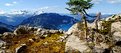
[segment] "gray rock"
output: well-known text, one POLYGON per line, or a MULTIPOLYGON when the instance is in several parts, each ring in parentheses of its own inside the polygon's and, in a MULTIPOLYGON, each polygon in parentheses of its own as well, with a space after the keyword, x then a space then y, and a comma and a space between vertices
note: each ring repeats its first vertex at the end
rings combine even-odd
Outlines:
POLYGON ((6 32, 2 34, 5 36, 9 36, 7 35, 12 36, 14 35, 14 34, 10 32, 6 32))
POLYGON ((57 30, 49 30, 50 33, 59 33, 61 31, 57 30))
POLYGON ((43 31, 40 32, 41 35, 43 35, 47 32, 43 30, 43 31))
POLYGON ((60 33, 64 33, 64 31, 60 29, 59 30, 60 33))
POLYGON ((0 37, 4 36, 2 35, 4 34, 0 34, 0 37))
POLYGON ((120 46, 117 46, 113 47, 112 51, 114 52, 112 53, 121 53, 121 47, 120 46))
POLYGON ((0 41, 0 47, 2 47, 6 45, 6 42, 5 42, 1 40, 0 41))
POLYGON ((28 27, 28 31, 32 32, 37 31, 37 29, 33 27, 28 27))
POLYGON ((69 36, 66 43, 66 47, 65 48, 67 53, 69 50, 77 50, 81 52, 85 52, 88 48, 88 46, 87 46, 85 41, 82 41, 79 39, 80 38, 74 35, 70 35, 72 36, 69 36))
POLYGON ((13 33, 9 32, 5 32, 4 34, 3 32, 3 37, 6 38, 13 38, 15 35, 13 33))
MULTIPOLYGON (((112 51, 113 49, 113 53, 121 53, 120 50, 121 52, 121 46, 117 46, 113 43, 120 41, 121 41, 121 22, 117 19, 120 19, 121 21, 121 17, 118 16, 121 16, 121 15, 116 15, 114 18, 110 17, 105 19, 105 21, 113 20, 111 21, 113 21, 111 27, 111 33, 112 35, 109 34, 105 35, 104 35, 99 32, 99 33, 93 30, 94 28, 95 30, 95 23, 90 23, 92 24, 88 23, 87 22, 88 28, 89 32, 88 30, 89 35, 88 35, 86 40, 82 39, 83 36, 85 36, 83 32, 85 31, 81 30, 82 29, 83 29, 80 23, 77 23, 72 26, 66 33, 67 35, 64 36, 70 35, 69 36, 65 38, 67 38, 66 45, 66 49, 65 47, 66 51, 75 50, 77 50, 83 53, 90 51, 94 51, 91 53, 101 53, 108 52, 112 52, 111 49, 112 51), (110 49, 109 48, 113 45, 114 46, 110 49), (93 38, 94 39, 90 38, 93 36, 92 35, 94 35, 93 38), (90 45, 94 45, 92 46, 90 48, 90 45), (93 49, 89 49, 92 47, 93 47, 93 49), (93 42, 90 42, 92 41, 93 39, 93 42), (94 44, 89 44, 92 43, 94 44), (91 41, 89 41, 90 39, 91 41)), ((102 24, 101 26, 102 22, 103 21, 99 21, 98 25, 99 27, 98 29, 102 30, 102 24)), ((63 40, 63 37, 62 38, 63 40)))
POLYGON ((36 31, 36 35, 44 38, 48 36, 47 34, 50 33, 49 30, 43 29, 39 29, 36 31))
POLYGON ((81 34, 75 33, 75 32, 79 32, 80 31, 78 27, 80 26, 78 25, 79 23, 74 24, 66 33, 66 35, 67 37, 66 37, 67 39, 66 39, 66 45, 65 46, 66 46, 65 49, 66 52, 72 51, 72 50, 77 50, 83 53, 85 51, 88 49, 88 46, 86 45, 86 41, 80 40, 80 38, 78 36, 76 36, 77 34, 80 35, 81 34), (67 35, 68 35, 68 36, 67 35))
POLYGON ((37 32, 41 32, 42 30, 42 28, 38 28, 37 31, 37 32))
POLYGON ((29 42, 33 43, 35 41, 33 39, 29 39, 29 42))
POLYGON ((116 22, 112 23, 112 24, 111 28, 112 27, 111 31, 114 32, 113 35, 115 40, 117 41, 121 41, 121 22, 116 22))
POLYGON ((14 53, 25 53, 26 48, 27 48, 26 44, 22 44, 22 45, 17 48, 16 47, 16 52, 14 53))
POLYGON ((117 15, 113 15, 111 16, 106 18, 105 20, 107 21, 112 20, 117 21, 115 20, 120 19, 121 21, 121 14, 115 14, 117 15))
POLYGON ((24 34, 29 34, 37 32, 40 32, 38 31, 42 28, 34 27, 22 26, 20 26, 17 28, 16 29, 14 32, 15 35, 24 34))
POLYGON ((49 42, 46 42, 42 44, 46 45, 49 44, 47 43, 49 42))
POLYGON ((0 53, 6 53, 5 50, 0 50, 0 53))
POLYGON ((24 26, 20 26, 17 28, 16 29, 14 32, 15 35, 24 34, 29 34, 29 32, 30 32, 28 28, 30 27, 24 26))
POLYGON ((66 43, 66 49, 65 47, 66 51, 66 52, 72 50, 77 50, 83 53, 85 53, 89 52, 90 53, 91 51, 99 53, 103 53, 105 49, 109 48, 109 45, 107 43, 103 43, 103 41, 105 41, 106 36, 105 38, 106 34, 105 36, 97 33, 95 32, 92 34, 95 35, 94 39, 95 45, 94 42, 93 44, 91 40, 90 42, 90 38, 92 40, 89 36, 91 36, 92 33, 90 28, 89 27, 90 31, 89 29, 89 34, 86 40, 85 39, 84 37, 86 36, 84 34, 83 31, 80 31, 82 30, 78 27, 81 25, 77 25, 80 23, 77 23, 73 25, 66 33, 67 34, 66 37, 68 35, 66 43), (96 40, 104 40, 98 43, 98 41, 96 40), (93 49, 90 48, 90 45, 92 45, 93 47, 93 49), (95 47, 93 46, 93 45, 94 43, 95 47), (100 36, 101 36, 101 37, 100 38, 100 36), (97 38, 98 38, 99 39, 97 39, 97 38), (87 43, 87 41, 88 41, 88 42, 87 43), (87 44, 88 44, 88 45, 87 46, 87 44))
POLYGON ((78 31, 78 23, 74 24, 66 33, 67 34, 71 34, 75 31, 78 31))
POLYGON ((45 34, 47 35, 43 35, 43 37, 47 37, 49 35, 45 34))
POLYGON ((7 43, 1 40, 0 41, 0 53, 5 53, 5 49, 6 47, 5 46, 6 44, 7 43))
POLYGON ((98 53, 102 53, 106 50, 104 49, 110 48, 108 47, 110 46, 105 43, 101 43, 98 45, 96 44, 94 48, 94 52, 98 53))

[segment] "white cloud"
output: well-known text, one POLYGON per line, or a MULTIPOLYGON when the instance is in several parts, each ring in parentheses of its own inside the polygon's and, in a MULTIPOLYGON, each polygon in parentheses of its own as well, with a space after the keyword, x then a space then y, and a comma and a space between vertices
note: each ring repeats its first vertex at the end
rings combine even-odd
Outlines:
POLYGON ((107 2, 112 4, 121 3, 121 0, 107 0, 107 2))
POLYGON ((41 10, 48 9, 50 8, 47 6, 45 7, 40 8, 41 10))
POLYGON ((98 4, 102 2, 102 1, 105 2, 113 4, 121 3, 121 0, 92 0, 92 3, 98 4))
POLYGON ((0 10, 0 14, 4 14, 5 12, 6 11, 0 10))
POLYGON ((31 9, 29 9, 30 11, 35 12, 38 14, 48 12, 56 12, 56 9, 59 7, 57 6, 45 6, 43 7, 31 9))
POLYGON ((14 1, 13 4, 16 4, 18 2, 14 1))
POLYGON ((92 0, 92 3, 94 3, 98 4, 103 0, 92 0))
POLYGON ((6 3, 5 6, 12 6, 14 4, 8 3, 6 3))
POLYGON ((18 2, 15 1, 11 3, 5 3, 5 6, 12 6, 16 4, 18 2))
POLYGON ((59 6, 44 6, 46 7, 41 7, 36 9, 32 9, 35 11, 37 10, 44 11, 49 10, 55 8, 55 9, 59 6))
MULTIPOLYGON (((59 6, 45 6, 43 7, 37 8, 33 8, 21 9, 10 9, 10 13, 9 11, 8 14, 22 14, 26 11, 30 13, 34 13, 39 14, 45 12, 56 12, 58 10, 59 12, 58 7, 59 6)), ((60 10, 60 12, 61 12, 61 11, 60 10)))

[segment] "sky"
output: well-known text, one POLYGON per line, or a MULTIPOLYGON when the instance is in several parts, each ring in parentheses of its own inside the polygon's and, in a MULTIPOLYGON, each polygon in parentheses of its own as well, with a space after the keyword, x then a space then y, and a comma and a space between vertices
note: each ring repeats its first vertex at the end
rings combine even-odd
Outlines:
MULTIPOLYGON (((66 4, 66 2, 70 1, 68 0, 0 0, 0 14, 7 13, 12 11, 23 10, 27 10, 34 11, 38 10, 46 12, 63 13, 69 13, 69 11, 64 8, 68 7, 66 4)), ((121 0, 94 0, 91 2, 95 4, 94 5, 91 9, 87 10, 88 13, 96 13, 100 12, 104 14, 114 14, 121 13, 121 0)))

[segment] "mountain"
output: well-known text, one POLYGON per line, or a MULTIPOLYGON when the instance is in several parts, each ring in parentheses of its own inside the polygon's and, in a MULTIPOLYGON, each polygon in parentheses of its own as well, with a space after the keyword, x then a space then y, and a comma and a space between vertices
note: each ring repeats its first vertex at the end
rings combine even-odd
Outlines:
MULTIPOLYGON (((28 53, 26 52, 33 53, 41 53, 39 52, 45 53, 49 53, 49 52, 53 53, 57 52, 56 53, 74 53, 111 53, 109 52, 116 53, 121 53, 121 15, 114 15, 112 16, 107 18, 103 20, 101 20, 97 23, 100 23, 99 26, 98 30, 95 29, 95 24, 91 23, 88 23, 88 33, 86 37, 85 38, 83 25, 79 22, 78 22, 71 27, 70 28, 67 32, 59 30, 54 30, 39 28, 35 27, 21 26, 17 28, 16 29, 14 32, 7 32, 3 34, 1 34, 2 36, 0 38, 1 38, 0 43, 0 52, 3 53, 9 52, 10 53, 28 53), (34 51, 33 49, 34 47, 34 51), (7 44, 9 45, 6 45, 7 44), (7 47, 9 48, 6 48, 7 47), (3 49, 4 48, 6 49, 3 49)), ((47 21, 44 19, 50 20, 49 18, 52 20, 54 20, 50 16, 50 13, 44 13, 44 16, 42 13, 40 18, 37 17, 41 15, 36 16, 32 16, 34 17, 33 19, 35 20, 36 18, 40 19, 41 17, 42 21, 47 21), (47 19, 48 15, 49 17, 47 19), (45 16, 46 14, 46 17, 45 16)), ((54 14, 54 18, 56 14, 57 15, 56 18, 59 15, 57 14, 51 13, 52 16, 54 14)), ((34 21, 30 20, 28 21, 32 21, 32 22, 34 21)), ((62 16, 64 15, 60 15, 62 16)), ((62 18, 64 17, 60 17, 62 18)), ((59 17, 58 19, 60 19, 59 17)))
MULTIPOLYGON (((78 15, 66 14, 64 14, 72 17, 73 17, 78 20, 81 20, 81 17, 78 13, 78 15)), ((101 19, 106 18, 113 15, 114 14, 102 14, 101 17, 101 19)), ((88 17, 87 20, 88 22, 92 22, 96 19, 94 17, 90 17, 86 16, 88 17)), ((95 13, 91 13, 88 15, 95 16, 97 15, 95 13)), ((63 13, 62 15, 64 15, 63 13)))
POLYGON ((4 27, 2 27, 0 25, 0 34, 3 34, 5 32, 10 32, 12 31, 4 27))
POLYGON ((77 22, 79 20, 77 20, 72 17, 64 15, 62 15, 55 13, 42 13, 42 14, 30 17, 30 18, 24 20, 20 25, 27 25, 36 27, 40 27, 50 29, 57 29, 68 30, 68 28, 70 28, 73 24, 77 22))
POLYGON ((5 32, 9 32, 13 31, 14 27, 15 26, 5 24, 5 23, 0 22, 0 34, 4 33, 5 32))
MULTIPOLYGON (((16 10, 2 14, 0 14, 0 22, 1 22, 11 25, 15 26, 19 25, 22 21, 32 16, 38 15, 43 13, 45 11, 43 11, 39 9, 37 10, 16 10)), ((78 20, 80 20, 80 18, 81 20, 80 15, 74 15, 66 13, 58 13, 61 15, 67 15, 72 17, 78 20)), ((102 18, 108 17, 109 15, 110 14, 106 14, 102 15, 102 18)), ((94 18, 87 18, 91 21, 88 22, 93 22, 94 18)), ((90 15, 96 15, 94 13, 90 13, 90 15)))
POLYGON ((21 23, 21 22, 29 17, 37 15, 43 12, 39 11, 34 11, 34 12, 26 10, 17 10, 19 11, 14 11, 3 14, 0 14, 0 22, 1 22, 11 25, 15 26, 21 23))

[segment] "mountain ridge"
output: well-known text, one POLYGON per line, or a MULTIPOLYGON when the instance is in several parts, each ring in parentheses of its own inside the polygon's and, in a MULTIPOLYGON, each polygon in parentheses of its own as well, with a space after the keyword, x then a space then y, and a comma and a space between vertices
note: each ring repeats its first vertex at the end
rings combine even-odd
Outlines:
POLYGON ((1 34, 5 32, 11 32, 15 29, 14 26, 10 25, 0 22, 0 34, 1 34))
POLYGON ((78 21, 72 17, 66 15, 62 15, 55 13, 42 13, 42 14, 35 16, 29 18, 23 21, 20 25, 26 25, 35 26, 39 26, 44 28, 55 29, 60 29, 62 25, 63 26, 65 27, 67 27, 63 25, 69 25, 67 26, 72 25, 78 21), (31 21, 30 22, 30 20, 31 20, 31 21))

